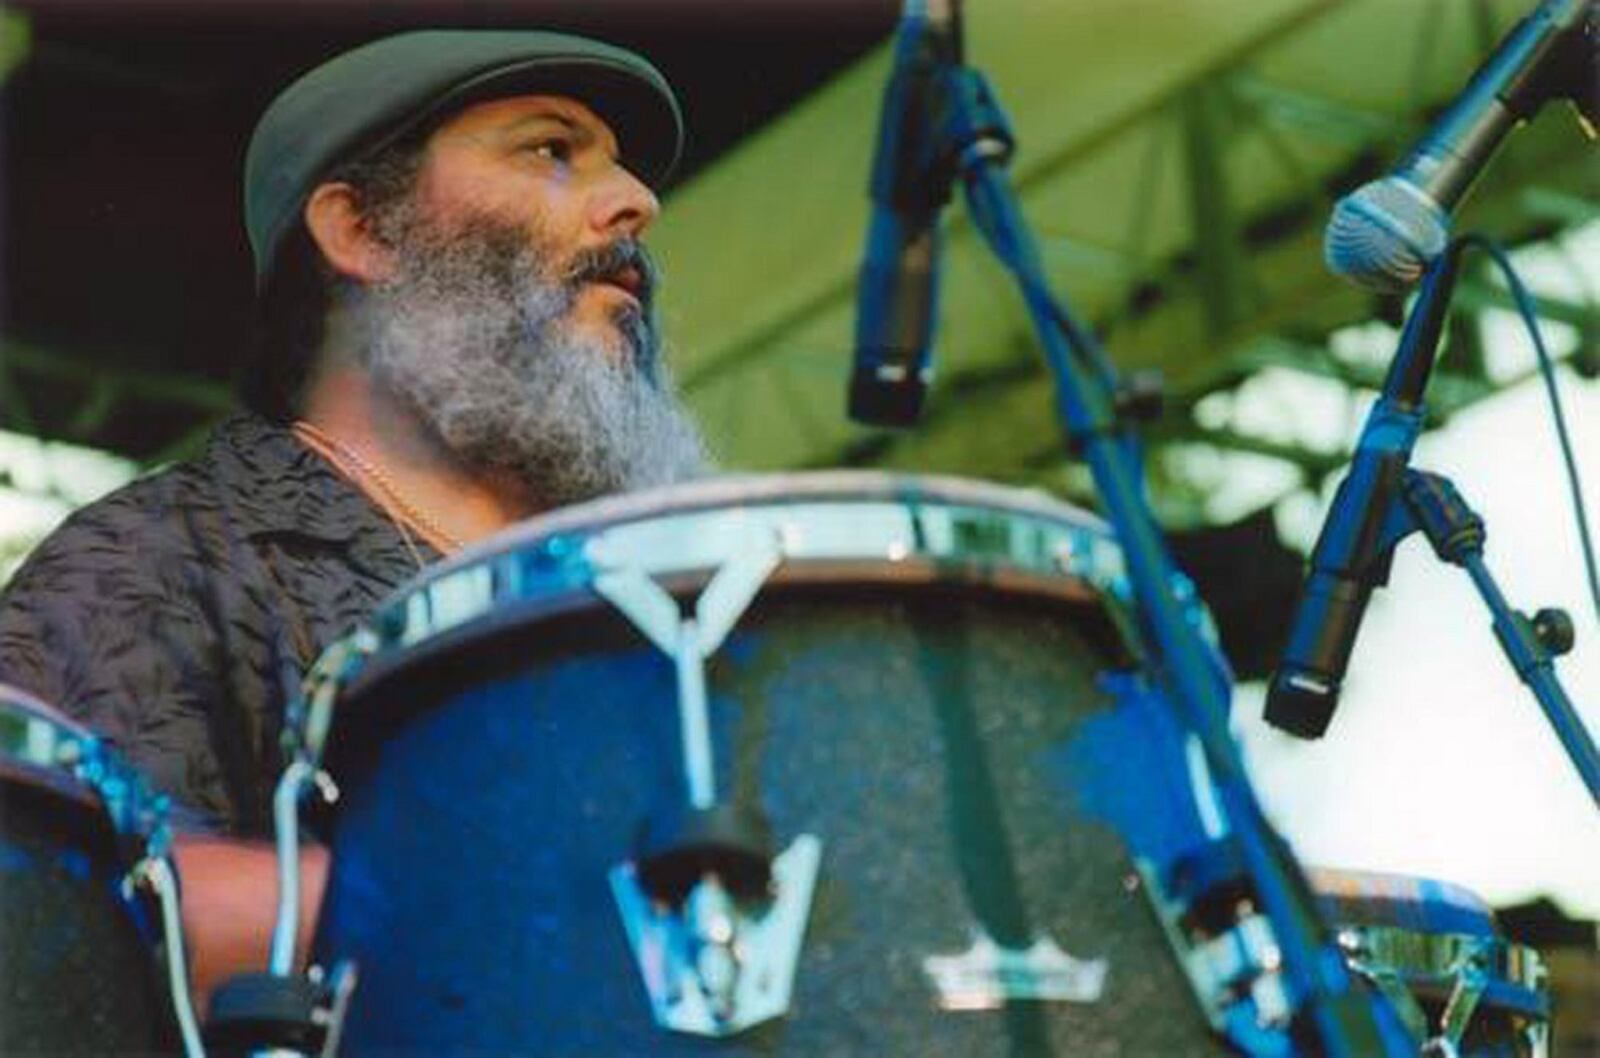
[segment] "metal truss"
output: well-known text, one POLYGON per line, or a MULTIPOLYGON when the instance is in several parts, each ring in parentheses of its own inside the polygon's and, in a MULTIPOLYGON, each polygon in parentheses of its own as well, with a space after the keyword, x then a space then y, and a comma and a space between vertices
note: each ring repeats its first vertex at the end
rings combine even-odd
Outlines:
MULTIPOLYGON (((1153 120, 1122 246, 1095 245, 1062 237, 1047 237, 1047 248, 1075 279, 1098 272, 1119 279, 1131 293, 1095 320, 1115 357, 1127 365, 1167 368, 1174 380, 1164 417, 1147 432, 1154 447, 1197 444, 1276 459, 1296 468, 1302 487, 1316 489, 1349 458, 1346 448, 1321 449, 1195 422, 1194 407, 1213 393, 1232 391, 1267 367, 1332 379, 1354 398, 1379 387, 1384 364, 1350 364, 1332 355, 1327 338, 1340 328, 1379 314, 1397 319, 1400 307, 1342 287, 1320 274, 1320 229, 1338 195, 1371 174, 1362 172, 1416 133, 1414 124, 1273 83, 1251 69, 1247 56, 1238 66, 1213 72, 1174 95, 1163 120, 1153 120), (1294 194, 1250 213, 1233 191, 1234 153, 1247 143, 1270 162, 1294 194), (1193 239, 1178 255, 1152 261, 1148 251, 1149 223, 1168 181, 1180 181, 1193 239), (1330 172, 1325 161, 1304 158, 1307 138, 1357 150, 1355 167, 1330 172), (1176 361, 1199 342, 1206 352, 1200 367, 1176 361), (1282 281, 1284 258, 1297 257, 1298 282, 1282 281)), ((1464 408, 1520 381, 1522 376, 1493 380, 1485 373, 1477 323, 1483 312, 1515 308, 1509 293, 1482 270, 1465 275, 1457 293, 1450 348, 1445 349, 1429 391, 1430 424, 1438 426, 1464 408)), ((1573 171, 1557 169, 1545 183, 1535 158, 1479 189, 1486 202, 1476 213, 1501 230, 1521 231, 1524 246, 1600 218, 1600 206, 1573 189, 1573 171)), ((1047 385, 1030 349, 1018 348, 1016 358, 946 375, 920 430, 956 430, 986 416, 984 405, 1003 406, 1008 392, 1047 385)), ((1575 300, 1544 294, 1534 297, 1540 321, 1577 327, 1582 337, 1570 362, 1582 377, 1594 378, 1600 308, 1592 298, 1575 300)), ((917 441, 871 434, 814 459, 815 465, 896 463, 898 451, 917 441)), ((1049 430, 1038 430, 1043 445, 1020 455, 1011 477, 1059 486, 1059 448, 1049 430)), ((1432 46, 1424 34, 1417 42, 1412 82, 1421 84, 1432 46)), ((1495 33, 1484 4, 1478 4, 1480 36, 1492 44, 1495 33)), ((792 321, 773 322, 780 334, 792 321)))
POLYGON ((137 462, 152 467, 192 454, 214 422, 235 403, 229 386, 209 380, 177 374, 105 367, 105 362, 9 339, 0 345, 0 411, 7 429, 43 439, 103 448, 98 440, 115 414, 134 408, 145 414, 160 414, 165 421, 183 424, 175 436, 154 451, 141 453, 137 462), (53 398, 46 403, 28 395, 48 390, 53 398))

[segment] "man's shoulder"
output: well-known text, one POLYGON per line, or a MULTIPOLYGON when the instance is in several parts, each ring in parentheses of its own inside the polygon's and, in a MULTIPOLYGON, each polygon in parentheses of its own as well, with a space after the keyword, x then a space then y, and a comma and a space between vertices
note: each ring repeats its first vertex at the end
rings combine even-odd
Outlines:
POLYGON ((174 515, 191 508, 203 509, 218 504, 213 478, 199 461, 190 461, 147 472, 69 514, 53 535, 122 535, 131 531, 142 531, 152 525, 169 524, 174 515))
POLYGON ((75 511, 37 545, 0 591, 0 681, 25 688, 61 706, 78 687, 95 686, 92 671, 107 656, 118 657, 132 653, 123 642, 136 634, 140 622, 161 620, 171 570, 189 565, 185 536, 172 531, 172 520, 184 506, 205 506, 203 476, 186 464, 139 479, 75 511))
POLYGON ((192 459, 152 471, 73 511, 35 547, 3 593, 12 596, 24 585, 58 583, 78 571, 104 573, 117 568, 149 569, 175 554, 195 551, 200 527, 232 505, 230 491, 249 491, 243 474, 230 473, 228 452, 239 447, 240 436, 255 428, 233 418, 218 426, 204 452, 192 459))
POLYGON ((213 431, 205 448, 191 459, 146 473, 74 511, 40 544, 40 551, 71 550, 76 546, 103 541, 134 541, 141 548, 168 538, 182 539, 197 517, 243 505, 243 531, 256 529, 252 514, 262 493, 287 477, 287 470, 299 453, 288 429, 245 412, 222 421, 213 431))
POLYGON ((214 506, 201 475, 190 465, 170 468, 128 484, 74 512, 36 546, 0 593, 0 628, 20 613, 49 607, 54 598, 100 599, 99 608, 114 610, 124 595, 146 595, 160 591, 160 572, 193 551, 192 538, 177 528, 190 519, 185 514, 214 506))
POLYGON ((41 543, 29 560, 55 552, 69 553, 98 545, 122 544, 136 539, 142 548, 170 535, 170 530, 184 521, 186 514, 205 511, 221 505, 213 460, 209 451, 203 456, 144 474, 70 513, 41 543))

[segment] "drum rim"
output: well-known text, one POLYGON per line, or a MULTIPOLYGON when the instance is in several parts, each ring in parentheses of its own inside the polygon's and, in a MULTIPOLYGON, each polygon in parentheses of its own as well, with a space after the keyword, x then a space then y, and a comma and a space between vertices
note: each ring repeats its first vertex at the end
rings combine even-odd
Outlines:
POLYGON ((1493 925, 1493 909, 1480 894, 1460 883, 1432 876, 1384 870, 1344 867, 1321 863, 1305 865, 1307 876, 1318 899, 1348 902, 1353 905, 1374 904, 1386 901, 1418 906, 1443 904, 1452 910, 1481 917, 1486 925, 1493 925))
MULTIPOLYGON (((527 597, 499 583, 499 565, 526 556, 561 554, 559 560, 567 577, 584 571, 583 583, 592 583, 595 575, 618 565, 616 551, 627 547, 623 534, 701 517, 738 516, 778 521, 786 511, 798 518, 837 517, 836 507, 926 512, 983 513, 1045 526, 1073 539, 1071 554, 1056 554, 1051 563, 1012 550, 1001 555, 957 540, 941 546, 926 538, 923 525, 910 525, 910 541, 891 529, 887 548, 871 548, 886 539, 864 532, 849 551, 802 547, 782 554, 785 569, 833 563, 936 563, 955 579, 956 562, 990 570, 1004 567, 1029 576, 1084 583, 1112 609, 1130 596, 1119 545, 1107 526, 1092 515, 1036 492, 956 479, 862 471, 830 471, 793 474, 730 476, 609 497, 530 519, 431 566, 389 594, 348 638, 369 639, 362 652, 371 655, 411 647, 474 620, 433 616, 454 606, 439 600, 463 586, 481 608, 485 592, 498 601, 527 597), (414 621, 432 626, 419 633, 411 629, 414 621), (472 580, 488 573, 489 585, 472 580)), ((675 577, 708 568, 691 561, 653 562, 633 564, 653 576, 675 577)))
POLYGON ((92 730, 31 693, 10 684, 0 683, 0 783, 13 783, 58 796, 103 815, 116 834, 154 841, 165 827, 169 799, 154 790, 137 770, 121 758, 92 730), (4 716, 21 714, 22 724, 18 729, 5 722, 4 716))
POLYGON ((0 709, 10 705, 18 706, 36 717, 83 739, 94 738, 92 730, 42 699, 14 684, 0 682, 0 709))
POLYGON ((95 738, 90 730, 37 697, 14 685, 0 683, 0 714, 15 716, 20 713, 20 725, 13 725, 0 718, 0 780, 43 788, 87 806, 98 806, 99 800, 93 787, 74 773, 74 765, 95 738), (65 757, 60 751, 65 747, 73 747, 65 757))
POLYGON ((767 474, 728 474, 612 495, 541 513, 487 539, 469 545, 426 570, 390 596, 390 601, 435 579, 512 550, 528 547, 555 536, 582 531, 590 534, 664 515, 686 514, 744 504, 762 506, 839 501, 888 502, 913 500, 933 504, 986 508, 1064 523, 1113 540, 1109 524, 1094 514, 1038 491, 946 475, 927 475, 865 470, 829 470, 767 474))
MULTIPOLYGON (((780 571, 834 564, 926 565, 942 579, 999 581, 998 572, 1071 586, 1105 611, 1125 641, 1134 642, 1138 634, 1124 611, 1128 593, 1120 548, 1103 520, 1038 492, 957 478, 864 471, 828 471, 765 475, 732 475, 605 498, 528 520, 428 568, 390 594, 358 628, 330 645, 307 672, 303 700, 292 708, 287 727, 313 756, 321 756, 336 709, 332 700, 386 660, 491 620, 497 607, 543 595, 547 601, 592 596, 593 576, 637 540, 620 540, 625 534, 706 518, 751 519, 740 531, 768 528, 788 516, 828 518, 827 529, 837 529, 842 508, 852 516, 873 509, 957 518, 964 513, 1016 520, 1061 537, 1037 537, 1058 545, 1048 558, 1008 538, 1005 548, 992 551, 964 539, 933 542, 917 519, 865 532, 841 553, 833 542, 784 551, 780 571), (553 569, 525 574, 525 567, 549 558, 553 569), (458 588, 467 603, 445 602, 458 588)), ((667 579, 705 569, 704 565, 685 560, 659 564, 644 572, 667 579)))

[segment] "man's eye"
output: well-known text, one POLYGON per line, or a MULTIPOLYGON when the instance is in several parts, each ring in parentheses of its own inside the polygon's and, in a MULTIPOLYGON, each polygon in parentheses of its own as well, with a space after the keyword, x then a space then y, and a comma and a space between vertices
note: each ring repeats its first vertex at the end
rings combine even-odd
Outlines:
POLYGON ((535 141, 526 145, 523 149, 537 156, 558 162, 564 163, 570 161, 573 151, 570 141, 560 138, 554 138, 535 141))

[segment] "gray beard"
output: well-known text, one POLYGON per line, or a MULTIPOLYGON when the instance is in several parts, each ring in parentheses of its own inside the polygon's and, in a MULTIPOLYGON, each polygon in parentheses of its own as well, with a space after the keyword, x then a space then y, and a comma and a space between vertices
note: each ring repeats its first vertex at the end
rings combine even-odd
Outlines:
POLYGON ((546 267, 523 233, 484 218, 446 236, 410 220, 393 239, 401 262, 399 274, 369 291, 367 365, 377 383, 410 407, 439 444, 470 472, 525 488, 527 501, 536 508, 560 506, 608 494, 686 480, 706 473, 704 443, 675 395, 660 356, 652 319, 633 306, 617 313, 618 334, 610 341, 576 331, 567 318, 577 292, 568 280, 544 276, 546 267))

